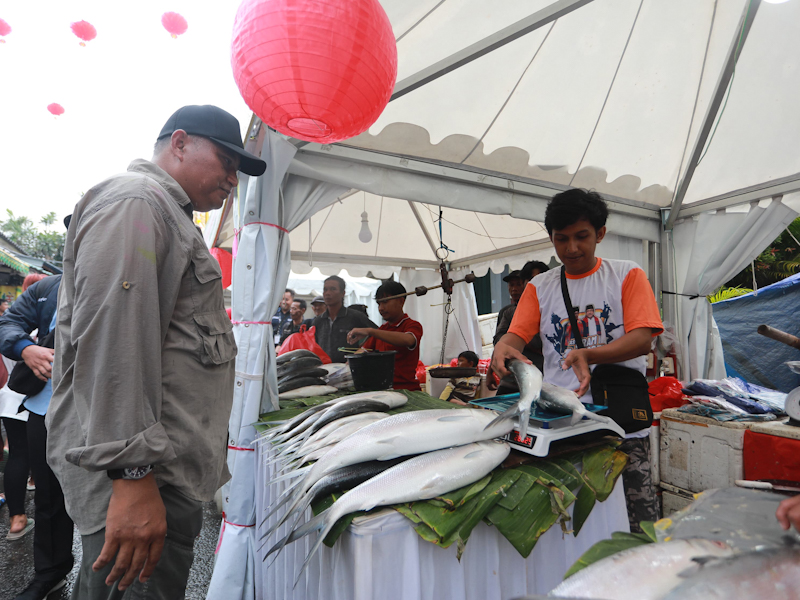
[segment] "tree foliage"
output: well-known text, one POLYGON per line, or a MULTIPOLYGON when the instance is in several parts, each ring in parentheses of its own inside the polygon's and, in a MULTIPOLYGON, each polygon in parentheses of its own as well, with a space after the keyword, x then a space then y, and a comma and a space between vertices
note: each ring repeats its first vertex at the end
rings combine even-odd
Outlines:
MULTIPOLYGON (((764 287, 800 272, 800 244, 795 240, 800 240, 800 217, 792 222, 775 240, 772 244, 757 257, 754 262, 755 270, 755 277, 758 288, 764 287)), ((751 265, 727 282, 724 287, 732 287, 751 288, 753 284, 753 270, 751 265)))
POLYGON ((63 250, 65 238, 65 232, 59 231, 52 231, 48 229, 57 223, 57 215, 52 211, 40 219, 39 225, 41 229, 29 218, 25 216, 16 216, 11 210, 7 209, 7 218, 0 221, 0 231, 16 245, 24 251, 27 255, 53 262, 60 262, 63 258, 63 250))

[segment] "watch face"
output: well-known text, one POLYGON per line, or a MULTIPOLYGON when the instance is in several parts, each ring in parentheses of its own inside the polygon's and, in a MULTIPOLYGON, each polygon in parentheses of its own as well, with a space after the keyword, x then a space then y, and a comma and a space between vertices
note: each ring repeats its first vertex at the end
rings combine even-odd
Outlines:
POLYGON ((146 476, 151 470, 151 466, 147 466, 143 467, 124 468, 124 479, 140 479, 146 476))

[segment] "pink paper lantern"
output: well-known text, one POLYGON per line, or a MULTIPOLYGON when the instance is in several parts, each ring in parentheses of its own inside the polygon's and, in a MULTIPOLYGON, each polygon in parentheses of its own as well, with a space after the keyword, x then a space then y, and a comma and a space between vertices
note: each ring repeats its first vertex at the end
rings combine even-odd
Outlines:
POLYGON ((246 103, 262 121, 284 134, 308 141, 330 143, 350 138, 364 132, 377 120, 391 97, 397 75, 397 50, 393 32, 387 15, 377 0, 244 0, 238 10, 234 25, 232 45, 232 65, 235 81, 246 103))
POLYGON ((11 33, 12 29, 8 23, 2 19, 0 19, 0 43, 5 43, 4 37, 11 33))
POLYGON ((81 39, 80 46, 86 47, 86 42, 93 40, 97 34, 96 28, 86 21, 82 20, 82 21, 73 22, 71 25, 72 32, 80 39, 81 39))
POLYGON ((65 112, 65 110, 60 104, 56 103, 52 103, 47 106, 48 111, 55 116, 59 116, 65 112))
POLYGON ((188 28, 188 24, 185 18, 179 14, 174 12, 167 12, 162 15, 161 23, 164 27, 171 35, 172 39, 177 39, 178 35, 181 35, 186 32, 188 28))

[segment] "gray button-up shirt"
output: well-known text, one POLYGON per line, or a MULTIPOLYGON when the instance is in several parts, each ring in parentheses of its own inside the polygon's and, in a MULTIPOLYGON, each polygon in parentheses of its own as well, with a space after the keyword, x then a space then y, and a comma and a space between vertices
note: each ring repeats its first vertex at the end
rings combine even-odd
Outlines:
POLYGON ((347 342, 347 334, 354 328, 373 328, 377 327, 366 314, 355 309, 349 309, 343 306, 338 313, 335 320, 331 320, 327 309, 323 314, 316 317, 313 322, 315 329, 315 339, 317 343, 328 355, 334 363, 342 363, 346 362, 344 353, 340 352, 337 348, 350 346, 347 342))
POLYGON ((155 164, 140 159, 131 164, 127 173, 109 178, 86 193, 75 208, 66 242, 56 328, 56 351, 53 375, 54 391, 46 422, 48 429, 48 461, 63 486, 67 509, 83 536, 103 529, 112 486, 105 470, 153 464, 158 485, 170 484, 189 498, 207 502, 229 477, 225 462, 228 422, 232 401, 236 349, 231 323, 225 312, 220 268, 207 249, 200 231, 192 222, 190 200, 179 184, 155 164))

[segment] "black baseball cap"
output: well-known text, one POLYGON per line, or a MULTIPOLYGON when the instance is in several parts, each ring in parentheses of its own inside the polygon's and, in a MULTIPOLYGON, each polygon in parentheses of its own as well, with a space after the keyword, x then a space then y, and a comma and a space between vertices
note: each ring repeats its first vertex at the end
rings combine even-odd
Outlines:
POLYGON ((521 272, 520 270, 513 270, 507 275, 501 279, 505 282, 507 282, 511 279, 522 279, 521 272))
POLYGON ((229 113, 213 105, 189 105, 178 109, 167 121, 159 134, 158 139, 170 136, 177 130, 184 130, 187 134, 200 136, 208 138, 230 150, 240 157, 240 171, 251 176, 261 176, 265 171, 267 166, 265 161, 244 150, 240 132, 240 125, 237 119, 229 113))

